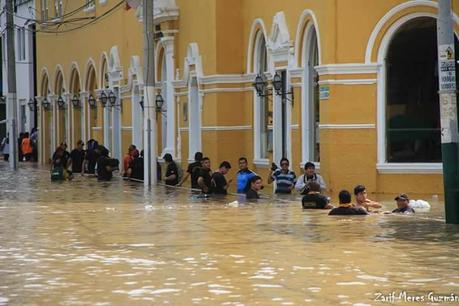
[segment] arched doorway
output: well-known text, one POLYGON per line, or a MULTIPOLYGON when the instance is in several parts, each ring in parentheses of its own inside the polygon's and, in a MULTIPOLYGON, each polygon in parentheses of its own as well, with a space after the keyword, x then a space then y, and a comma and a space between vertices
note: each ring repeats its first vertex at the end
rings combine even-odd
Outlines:
MULTIPOLYGON (((269 98, 267 89, 263 96, 256 95, 254 107, 254 147, 254 154, 255 160, 266 160, 272 158, 273 146, 273 106, 272 99, 269 98)), ((263 31, 259 30, 255 37, 254 60, 254 71, 263 78, 268 69, 268 58, 265 35, 263 31)))
POLYGON ((72 128, 71 149, 75 146, 78 140, 83 140, 83 134, 84 122, 82 125, 83 110, 83 106, 80 99, 80 93, 81 89, 80 82, 80 76, 78 70, 74 69, 71 74, 70 90, 71 108, 72 124, 72 128), (74 102, 79 100, 79 104, 74 104, 74 102))
MULTIPOLYGON (((111 144, 112 134, 111 128, 112 124, 111 115, 111 110, 107 102, 107 105, 101 108, 100 114, 103 119, 102 125, 103 144, 112 152, 111 144)), ((108 90, 109 86, 109 76, 108 71, 107 60, 104 55, 102 62, 101 69, 101 84, 100 88, 103 90, 108 90)))
POLYGON ((41 85, 41 90, 40 94, 43 100, 47 100, 50 105, 49 109, 44 109, 42 106, 41 117, 41 134, 42 136, 40 140, 41 144, 39 144, 41 147, 41 155, 40 159, 42 163, 46 163, 51 156, 55 149, 55 145, 53 136, 54 132, 54 127, 53 112, 54 104, 50 100, 50 95, 51 91, 49 85, 49 79, 48 74, 44 74, 42 78, 41 85))
POLYGON ((167 123, 168 125, 167 108, 168 103, 167 98, 168 98, 167 89, 167 81, 168 83, 167 74, 167 70, 165 58, 164 54, 164 50, 162 50, 160 57, 159 77, 159 81, 161 85, 160 90, 161 88, 161 94, 164 100, 163 106, 160 113, 160 116, 158 116, 158 121, 159 119, 158 125, 159 129, 158 130, 158 152, 163 156, 167 147, 167 123))
POLYGON ((303 49, 302 60, 304 69, 303 74, 302 115, 302 161, 305 162, 309 161, 320 162, 320 133, 319 129, 320 117, 320 112, 318 74, 315 68, 319 63, 319 56, 317 38, 315 27, 311 25, 312 26, 307 27, 304 33, 303 44, 302 51, 303 49))
POLYGON ((100 125, 98 125, 99 121, 99 112, 98 108, 96 91, 97 87, 96 73, 93 65, 90 65, 87 74, 86 83, 86 87, 88 94, 88 126, 87 135, 88 139, 100 139, 100 136, 98 132, 100 125), (93 101, 94 105, 90 105, 89 101, 93 101))
POLYGON ((388 47, 385 59, 386 81, 385 104, 385 157, 387 163, 430 163, 441 162, 441 138, 438 88, 437 45, 436 20, 430 17, 420 17, 411 20, 402 25, 393 36, 388 47))
POLYGON ((57 117, 56 136, 57 144, 64 142, 69 142, 68 135, 68 119, 69 121, 67 109, 68 105, 64 96, 65 91, 64 84, 63 73, 59 70, 56 75, 55 88, 54 93, 55 91, 56 98, 55 109, 57 117))
POLYGON ((189 152, 188 156, 189 160, 193 160, 195 153, 202 150, 201 121, 201 103, 199 93, 199 89, 197 80, 197 76, 192 76, 189 85, 189 106, 188 110, 189 126, 189 152))

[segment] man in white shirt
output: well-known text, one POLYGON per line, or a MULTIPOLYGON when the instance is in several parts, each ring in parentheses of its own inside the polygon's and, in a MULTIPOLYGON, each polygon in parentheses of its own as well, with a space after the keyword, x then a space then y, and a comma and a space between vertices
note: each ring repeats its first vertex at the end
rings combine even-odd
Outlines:
POLYGON ((324 179, 320 175, 315 173, 315 167, 314 163, 310 162, 307 162, 304 167, 304 174, 300 176, 296 182, 295 187, 295 188, 299 193, 303 194, 307 194, 308 192, 308 183, 311 182, 315 182, 319 184, 322 191, 326 189, 326 185, 324 179))

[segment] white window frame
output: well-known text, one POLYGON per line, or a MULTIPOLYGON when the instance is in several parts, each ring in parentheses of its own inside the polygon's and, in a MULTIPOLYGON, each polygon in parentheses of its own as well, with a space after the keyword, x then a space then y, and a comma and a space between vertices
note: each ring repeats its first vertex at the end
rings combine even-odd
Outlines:
POLYGON ((387 162, 386 149, 386 94, 387 87, 386 81, 386 57, 392 39, 399 29, 409 21, 416 18, 425 17, 431 17, 436 19, 436 14, 419 12, 406 15, 397 20, 386 32, 381 42, 378 54, 378 65, 379 67, 377 79, 377 161, 376 168, 379 173, 402 174, 442 174, 442 163, 391 163, 387 162))
MULTIPOLYGON (((269 96, 263 97, 259 97, 255 89, 254 88, 253 94, 254 108, 253 106, 254 114, 254 135, 253 133, 254 141, 254 158, 253 162, 255 165, 263 167, 263 166, 268 167, 270 164, 268 157, 262 157, 263 144, 261 141, 262 137, 261 132, 264 113, 262 113, 263 109, 261 105, 264 99, 269 99, 269 96)), ((254 72, 258 74, 262 72, 260 66, 260 60, 261 48, 267 48, 266 44, 267 40, 262 30, 259 30, 256 35, 255 39, 254 58, 254 72)), ((269 55, 266 49, 266 70, 268 67, 268 59, 269 55)), ((266 77, 266 73, 264 70, 263 72, 266 77)), ((268 127, 267 133, 269 129, 268 127)))
POLYGON ((62 18, 63 14, 63 0, 54 0, 55 13, 55 17, 58 18, 62 18))
POLYGON ((49 7, 48 0, 42 0, 41 3, 41 15, 42 21, 47 21, 49 17, 49 7))

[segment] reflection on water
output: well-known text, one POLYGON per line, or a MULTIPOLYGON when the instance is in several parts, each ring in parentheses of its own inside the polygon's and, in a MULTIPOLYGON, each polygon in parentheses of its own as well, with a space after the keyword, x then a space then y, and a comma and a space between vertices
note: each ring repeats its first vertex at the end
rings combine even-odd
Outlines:
MULTIPOLYGON (((302 211, 299 201, 276 199, 233 207, 227 204, 238 199, 231 195, 227 199, 209 200, 199 199, 184 189, 177 190, 159 187, 147 192, 141 185, 116 180, 102 183, 90 178, 77 177, 73 182, 50 183, 48 172, 28 165, 13 175, 3 163, 0 167, 0 305, 40 304, 123 305, 139 304, 204 305, 298 305, 376 304, 374 294, 407 291, 411 294, 426 294, 430 291, 440 294, 459 293, 459 260, 456 248, 459 241, 459 227, 444 225, 442 203, 434 202, 432 211, 411 216, 376 215, 365 217, 328 217, 326 211, 302 211)), ((393 206, 392 201, 384 202, 386 210, 393 206)))

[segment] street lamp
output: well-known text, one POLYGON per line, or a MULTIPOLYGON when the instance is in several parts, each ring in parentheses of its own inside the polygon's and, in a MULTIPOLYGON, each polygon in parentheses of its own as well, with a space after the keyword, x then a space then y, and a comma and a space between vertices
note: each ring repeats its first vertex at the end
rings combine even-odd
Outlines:
POLYGON ((42 102, 42 106, 44 110, 48 110, 50 106, 50 103, 46 97, 45 97, 43 101, 42 102))
POLYGON ((97 101, 96 100, 92 94, 91 93, 88 99, 88 103, 91 109, 92 108, 96 108, 97 101))
POLYGON ((144 103, 143 96, 139 102, 140 105, 142 109, 143 112, 144 110, 144 103))
POLYGON ((161 94, 157 94, 155 100, 156 108, 156 112, 158 113, 162 111, 163 103, 164 105, 164 100, 161 94))
POLYGON ((35 100, 34 98, 30 98, 28 103, 27 104, 29 108, 30 111, 33 112, 35 108, 35 100))
POLYGON ((99 99, 103 107, 105 107, 107 103, 108 99, 108 98, 105 92, 101 92, 100 97, 99 95, 99 99))
MULTIPOLYGON (((276 72, 273 78, 273 86, 276 93, 276 95, 284 97, 284 99, 289 101, 292 102, 292 106, 294 102, 294 93, 293 88, 292 86, 289 92, 288 92, 283 89, 283 85, 284 81, 282 76, 276 71, 276 72), (290 98, 287 96, 290 95, 290 98)), ((285 100, 281 101, 284 102, 284 101, 285 100)))
POLYGON ((115 93, 114 95, 113 91, 110 91, 108 98, 109 102, 110 102, 111 106, 115 106, 116 100, 117 99, 115 93))
POLYGON ((62 109, 63 107, 64 109, 65 103, 65 102, 62 96, 59 96, 57 101, 58 107, 62 109))
POLYGON ((73 105, 75 108, 79 108, 81 105, 81 103, 80 98, 78 94, 74 94, 71 101, 73 105))
POLYGON ((255 79, 255 81, 253 84, 258 96, 263 97, 267 96, 268 94, 266 93, 267 83, 265 76, 262 74, 258 74, 255 79))

